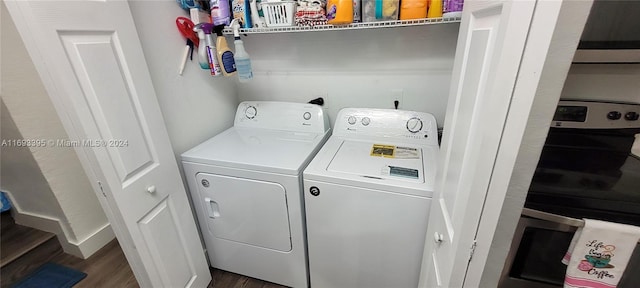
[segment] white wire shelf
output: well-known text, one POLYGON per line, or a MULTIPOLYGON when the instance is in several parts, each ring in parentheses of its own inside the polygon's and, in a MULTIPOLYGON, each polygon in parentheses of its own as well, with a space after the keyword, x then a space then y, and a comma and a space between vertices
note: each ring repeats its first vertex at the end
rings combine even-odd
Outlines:
MULTIPOLYGON (((308 26, 275 27, 271 28, 241 28, 239 32, 243 34, 280 33, 302 32, 323 31, 346 30, 366 29, 385 28, 416 26, 438 24, 459 23, 462 18, 456 17, 454 18, 431 18, 407 20, 380 21, 378 22, 354 23, 347 25, 330 25, 308 26)), ((223 34, 232 34, 232 30, 228 27, 224 27, 223 34)))

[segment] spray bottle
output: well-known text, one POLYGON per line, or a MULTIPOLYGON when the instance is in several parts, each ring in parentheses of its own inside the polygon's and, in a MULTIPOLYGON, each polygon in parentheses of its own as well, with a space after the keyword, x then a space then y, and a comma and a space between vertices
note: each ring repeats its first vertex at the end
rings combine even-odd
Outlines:
POLYGON ((239 32, 240 26, 238 22, 239 19, 234 19, 231 23, 231 27, 233 28, 234 36, 234 44, 236 49, 234 54, 234 58, 237 70, 239 82, 244 83, 250 81, 253 77, 251 62, 249 55, 245 50, 243 42, 240 37, 239 32))
POLYGON ((236 65, 234 59, 233 53, 228 46, 227 42, 222 32, 225 26, 220 26, 215 26, 215 31, 217 35, 216 43, 217 53, 218 62, 222 68, 222 71, 225 76, 230 76, 235 75, 236 71, 236 65))
MULTIPOLYGON (((222 71, 220 64, 217 57, 216 49, 213 38, 212 33, 214 27, 212 23, 202 23, 198 24, 203 32, 205 36, 205 49, 204 53, 207 58, 210 71, 212 76, 221 76, 223 72, 222 71)), ((199 50, 199 60, 201 55, 199 50)))
POLYGON ((206 47, 207 47, 205 38, 205 34, 203 30, 201 29, 200 25, 198 25, 193 28, 193 31, 197 33, 199 39, 199 43, 203 43, 202 44, 198 46, 198 60, 199 64, 202 69, 210 69, 209 64, 206 47))

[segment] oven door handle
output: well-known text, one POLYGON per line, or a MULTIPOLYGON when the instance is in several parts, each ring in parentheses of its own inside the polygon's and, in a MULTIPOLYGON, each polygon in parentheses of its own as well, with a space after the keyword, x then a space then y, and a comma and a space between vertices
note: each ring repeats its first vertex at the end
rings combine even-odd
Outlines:
MULTIPOLYGON (((527 208, 523 208, 522 215, 541 220, 556 223, 563 225, 566 225, 574 227, 584 227, 584 220, 563 216, 555 214, 549 213, 527 208)), ((640 240, 638 242, 640 245, 640 240)))
POLYGON ((527 208, 523 208, 522 214, 529 217, 538 219, 571 226, 576 227, 584 227, 584 220, 578 219, 573 218, 555 214, 549 213, 527 208))

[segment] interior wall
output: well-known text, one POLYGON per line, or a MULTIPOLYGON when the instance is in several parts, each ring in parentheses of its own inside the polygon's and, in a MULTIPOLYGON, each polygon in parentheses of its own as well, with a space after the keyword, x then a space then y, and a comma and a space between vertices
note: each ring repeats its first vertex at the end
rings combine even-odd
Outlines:
POLYGON ((57 233, 65 251, 80 257, 88 257, 115 237, 107 219, 73 148, 57 144, 59 140, 68 140, 68 136, 49 98, 20 36, 4 4, 1 4, 1 47, 0 56, 2 60, 1 73, 1 97, 22 137, 26 140, 42 139, 46 141, 46 145, 38 145, 29 147, 30 156, 23 149, 18 159, 14 158, 8 164, 3 156, 3 175, 17 174, 34 159, 49 188, 44 185, 32 188, 28 177, 2 177, 3 186, 12 187, 10 192, 20 209, 16 222, 32 227, 57 233), (60 206, 55 216, 39 214, 42 205, 60 206), (40 198, 41 194, 53 193, 54 201, 49 197, 40 198), (44 189, 47 191, 25 191, 30 188, 37 189, 44 189), (60 227, 56 229, 51 225, 51 221, 60 227), (18 192, 27 194, 17 196, 18 192))
POLYGON ((233 120, 238 103, 236 92, 236 83, 235 77, 211 77, 208 71, 200 69, 197 60, 197 51, 194 55, 193 61, 188 61, 182 76, 178 75, 178 66, 186 41, 177 30, 175 22, 176 17, 181 16, 189 17, 187 12, 179 7, 175 0, 159 0, 157 1, 129 1, 130 9, 133 16, 146 60, 172 145, 177 158, 179 159, 180 154, 233 125, 233 120))
MULTIPOLYGON (((9 145, 3 145, 0 149, 0 189, 9 192, 14 203, 26 207, 33 213, 50 218, 57 218, 63 215, 62 210, 42 173, 29 148, 9 145)), ((0 98, 0 138, 3 140, 24 140, 11 116, 4 102, 0 98)))
POLYGON ((640 104, 640 64, 573 64, 569 71, 561 98, 566 99, 593 100, 604 100, 636 103, 640 104))
POLYGON ((443 126, 459 24, 446 24, 396 28, 332 31, 297 33, 253 34, 243 37, 246 50, 251 56, 254 78, 250 83, 238 83, 238 97, 240 101, 251 100, 268 100, 306 102, 317 97, 325 98, 325 108, 332 122, 340 108, 348 107, 393 108, 394 98, 401 94, 399 109, 429 112, 435 115, 439 126, 443 126))

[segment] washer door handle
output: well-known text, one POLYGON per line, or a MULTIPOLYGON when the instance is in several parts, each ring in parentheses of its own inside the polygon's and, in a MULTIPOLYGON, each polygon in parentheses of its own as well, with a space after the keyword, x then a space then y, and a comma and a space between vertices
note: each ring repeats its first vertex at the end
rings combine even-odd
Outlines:
POLYGON ((206 197, 208 198, 205 198, 206 205, 209 217, 213 219, 218 218, 221 216, 219 211, 219 207, 218 203, 210 198, 206 197))

